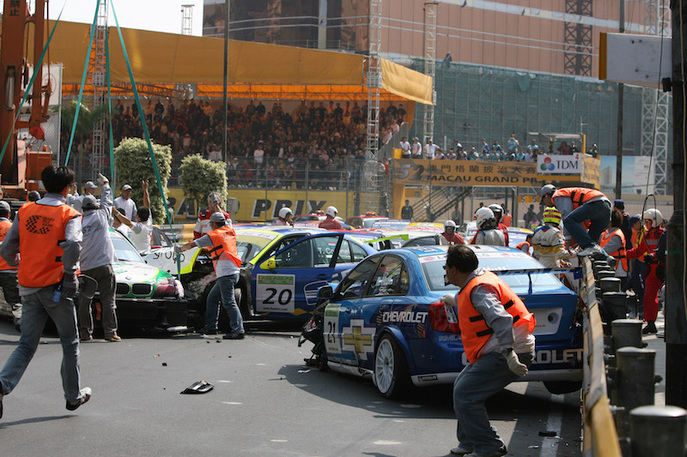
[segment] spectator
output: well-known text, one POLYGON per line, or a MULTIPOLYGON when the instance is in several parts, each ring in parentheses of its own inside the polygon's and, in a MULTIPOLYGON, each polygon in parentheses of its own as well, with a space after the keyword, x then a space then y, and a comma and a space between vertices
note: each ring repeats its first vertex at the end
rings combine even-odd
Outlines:
POLYGON ((124 210, 124 216, 133 221, 137 213, 137 207, 135 202, 131 198, 131 194, 132 188, 129 184, 125 184, 121 190, 121 195, 115 199, 114 204, 115 208, 124 210))
POLYGON ((401 210, 401 218, 404 220, 412 221, 413 219, 413 215, 414 211, 412 206, 409 204, 409 200, 407 198, 405 201, 405 205, 401 210))
POLYGON ((143 193, 143 199, 144 207, 137 209, 136 223, 133 223, 130 219, 118 212, 114 212, 114 216, 121 222, 130 228, 132 232, 131 237, 131 241, 139 252, 143 254, 149 253, 151 248, 151 239, 153 227, 150 209, 150 205, 148 189, 148 180, 142 181, 143 193))
POLYGON ((413 143, 411 151, 412 153, 412 157, 415 159, 421 159, 422 157, 422 151, 423 149, 418 137, 413 138, 413 143))
POLYGON ((407 159, 412 157, 411 146, 409 142, 407 141, 407 137, 403 136, 401 141, 400 144, 401 154, 401 158, 407 159))
POLYGON ((433 144, 433 140, 429 139, 427 145, 425 145, 424 152, 424 158, 426 159, 430 159, 430 160, 434 158, 437 148, 437 146, 433 144))

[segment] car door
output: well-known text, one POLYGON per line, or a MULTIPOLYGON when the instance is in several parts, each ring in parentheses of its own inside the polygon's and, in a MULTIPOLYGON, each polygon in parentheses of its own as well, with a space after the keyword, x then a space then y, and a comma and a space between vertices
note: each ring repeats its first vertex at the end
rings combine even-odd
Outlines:
MULTIPOLYGON (((341 295, 342 299, 338 311, 337 339, 340 361, 369 369, 374 367, 375 338, 379 329, 391 323, 401 326, 398 320, 408 320, 410 314, 405 312, 405 297, 410 287, 408 271, 402 259, 396 255, 374 256, 365 261, 348 275, 342 284, 341 295), (374 266, 371 259, 375 259, 374 266)), ((334 318, 329 306, 325 315, 325 324, 327 324, 327 317, 334 318)), ((325 332, 329 329, 325 326, 325 332)))
POLYGON ((367 292, 368 285, 380 261, 383 256, 374 256, 364 260, 345 276, 337 288, 335 296, 330 300, 325 311, 323 335, 328 359, 333 361, 356 366, 358 361, 355 356, 355 352, 351 350, 348 340, 344 341, 343 329, 347 335, 353 335, 353 328, 357 326, 360 344, 371 343, 372 336, 363 334, 362 330, 364 326, 357 321, 362 300, 367 292))
POLYGON ((351 268, 354 264, 350 254, 351 261, 339 261, 338 253, 343 243, 345 248, 342 254, 351 251, 349 240, 345 239, 343 234, 326 233, 311 236, 300 240, 275 253, 273 260, 257 264, 251 274, 251 281, 254 292, 254 308, 256 313, 286 313, 297 317, 312 312, 317 302, 317 289, 331 281, 333 276, 351 268))

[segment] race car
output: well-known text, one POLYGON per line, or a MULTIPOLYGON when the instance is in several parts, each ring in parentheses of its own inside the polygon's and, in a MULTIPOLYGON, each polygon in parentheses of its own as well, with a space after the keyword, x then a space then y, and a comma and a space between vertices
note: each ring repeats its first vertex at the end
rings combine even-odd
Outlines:
MULTIPOLYGON (((242 260, 239 281, 235 290, 235 295, 244 319, 293 320, 307 320, 317 302, 317 290, 350 269, 370 254, 377 252, 362 236, 356 237, 346 232, 334 232, 312 227, 305 228, 261 225, 244 225, 235 227, 237 235, 237 251, 242 260)), ((180 254, 181 279, 193 309, 191 326, 198 328, 203 326, 206 297, 216 278, 211 261, 203 250, 195 248, 180 254)), ((154 250, 146 258, 147 262, 167 269, 173 273, 176 268, 174 254, 154 250)), ((221 309, 219 325, 221 330, 227 327, 225 310, 221 309)))
MULTIPOLYGON (((312 319, 304 327, 304 337, 310 326, 316 326, 319 314, 321 321, 321 341, 312 350, 320 366, 326 366, 335 371, 371 378, 384 397, 400 397, 412 384, 418 387, 452 383, 467 362, 460 337, 456 309, 440 300, 444 294, 457 292, 457 287, 446 283, 443 269, 446 259, 447 246, 419 246, 383 251, 368 257, 347 274, 334 290, 331 284, 321 289, 319 296, 323 302, 312 319)), ((567 288, 537 261, 521 251, 507 247, 471 246, 479 260, 480 267, 496 272, 523 300, 536 319, 536 356, 525 381, 544 381, 546 388, 555 393, 571 392, 580 388, 582 376, 582 338, 577 294, 567 288)))

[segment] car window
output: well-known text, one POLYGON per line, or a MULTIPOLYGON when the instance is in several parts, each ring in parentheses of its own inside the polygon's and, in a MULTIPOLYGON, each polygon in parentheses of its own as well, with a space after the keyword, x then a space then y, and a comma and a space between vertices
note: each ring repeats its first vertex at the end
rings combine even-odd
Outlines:
POLYGON ((352 260, 355 263, 359 262, 366 258, 368 255, 367 251, 362 247, 354 243, 350 243, 353 257, 352 260))
POLYGON ((144 262, 134 246, 122 235, 118 232, 112 230, 109 232, 115 253, 116 261, 144 262))
POLYGON ((352 263, 351 243, 347 240, 343 240, 339 252, 336 262, 337 264, 352 263))
POLYGON ((164 232, 158 227, 153 226, 153 231, 151 235, 152 240, 151 241, 152 246, 169 247, 173 247, 173 244, 164 232))
POLYGON ((329 266, 336 250, 337 244, 339 243, 340 237, 336 236, 327 236, 314 238, 312 240, 314 247, 314 265, 324 265, 329 266))
POLYGON ((268 249, 262 257, 262 259, 266 259, 270 257, 274 253, 275 253, 297 240, 308 235, 306 234, 299 234, 301 235, 287 236, 282 238, 273 246, 268 249))
POLYGON ((437 244, 437 240, 436 236, 424 236, 409 240, 403 245, 404 247, 419 246, 424 246, 435 245, 437 244))
POLYGON ((368 282, 370 278, 381 258, 380 255, 363 261, 350 272, 342 281, 338 289, 338 294, 345 299, 349 299, 362 297, 368 282))
POLYGON ((308 268, 313 266, 313 252, 312 245, 313 239, 309 239, 298 243, 291 247, 279 253, 275 257, 276 266, 280 268, 308 268))
POLYGON ((368 295, 373 296, 403 295, 407 294, 409 287, 409 279, 407 270, 405 265, 401 258, 394 256, 385 256, 376 272, 375 272, 370 284, 368 295))

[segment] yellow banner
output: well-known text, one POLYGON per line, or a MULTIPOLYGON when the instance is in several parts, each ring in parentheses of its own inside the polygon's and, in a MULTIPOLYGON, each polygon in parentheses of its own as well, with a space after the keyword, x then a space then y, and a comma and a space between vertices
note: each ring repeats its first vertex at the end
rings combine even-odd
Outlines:
MULTIPOLYGON (((272 190, 237 190, 229 189, 227 197, 238 199, 239 209, 235 214, 230 211, 234 220, 241 222, 270 222, 277 218, 279 209, 286 206, 292 209, 294 215, 306 214, 317 209, 325 210, 329 206, 336 206, 340 217, 345 218, 353 216, 354 200, 352 191, 347 197, 346 192, 314 191, 272 190)), ((195 220, 198 214, 199 210, 193 201, 185 198, 181 188, 170 188, 168 195, 170 202, 174 208, 175 218, 177 222, 184 219, 195 220)), ((202 205, 200 209, 206 209, 202 205)))
POLYGON ((536 172, 536 164, 531 162, 500 162, 478 161, 452 160, 399 159, 393 161, 395 184, 414 185, 421 185, 430 182, 435 186, 501 186, 530 187, 540 185, 541 179, 536 172))

